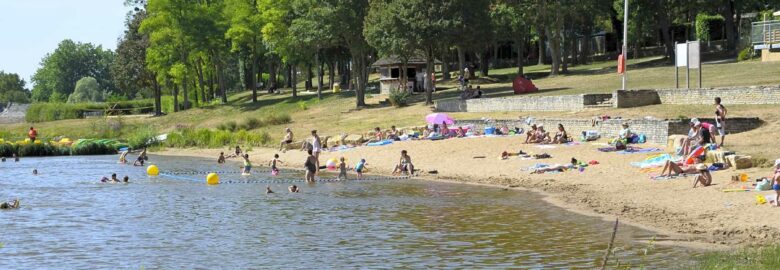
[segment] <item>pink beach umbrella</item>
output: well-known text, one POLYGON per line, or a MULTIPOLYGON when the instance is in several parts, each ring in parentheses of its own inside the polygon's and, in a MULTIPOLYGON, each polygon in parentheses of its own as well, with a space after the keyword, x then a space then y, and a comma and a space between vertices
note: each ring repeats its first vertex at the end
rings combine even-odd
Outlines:
POLYGON ((426 116, 426 121, 431 124, 440 124, 445 123, 449 125, 451 125, 455 122, 453 118, 448 115, 444 113, 433 113, 426 116))

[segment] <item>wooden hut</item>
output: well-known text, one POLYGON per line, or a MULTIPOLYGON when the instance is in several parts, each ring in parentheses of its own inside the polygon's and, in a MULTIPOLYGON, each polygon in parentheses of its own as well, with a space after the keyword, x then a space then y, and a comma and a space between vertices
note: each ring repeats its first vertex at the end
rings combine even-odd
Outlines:
MULTIPOLYGON (((378 72, 380 75, 380 94, 388 94, 391 90, 404 89, 414 92, 425 92, 425 87, 426 61, 421 57, 415 57, 408 60, 406 66, 407 86, 402 88, 399 85, 402 79, 402 74, 403 64, 399 57, 385 57, 387 58, 382 58, 372 64, 372 67, 377 68, 378 72)), ((438 69, 442 63, 440 60, 434 60, 434 71, 438 69)))

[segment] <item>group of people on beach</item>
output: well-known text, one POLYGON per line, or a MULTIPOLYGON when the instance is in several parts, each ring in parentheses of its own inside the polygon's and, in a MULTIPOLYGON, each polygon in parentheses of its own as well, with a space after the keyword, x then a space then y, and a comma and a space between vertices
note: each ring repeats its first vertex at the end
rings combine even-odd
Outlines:
POLYGON ((526 133, 526 138, 524 143, 547 144, 564 144, 572 141, 572 138, 565 129, 563 125, 559 123, 557 127, 558 131, 552 137, 549 132, 545 130, 544 126, 541 124, 537 125, 533 123, 530 128, 526 133))

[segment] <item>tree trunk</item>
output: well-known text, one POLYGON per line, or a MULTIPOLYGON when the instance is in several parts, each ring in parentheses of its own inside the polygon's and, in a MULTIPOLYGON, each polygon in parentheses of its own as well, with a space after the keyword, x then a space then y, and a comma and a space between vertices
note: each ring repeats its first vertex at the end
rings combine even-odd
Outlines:
POLYGON ((674 55, 674 46, 672 38, 670 36, 670 25, 671 23, 663 0, 656 0, 656 4, 659 9, 658 15, 659 15, 658 21, 661 29, 662 34, 662 38, 665 46, 665 58, 673 59, 674 55))
POLYGON ((252 91, 252 102, 255 103, 257 102, 257 83, 258 61, 258 57, 256 57, 254 53, 253 53, 251 57, 250 74, 249 82, 251 91, 252 91))
POLYGON ((278 66, 274 58, 270 58, 272 59, 269 59, 269 81, 268 86, 269 84, 269 89, 273 88, 277 88, 277 79, 278 73, 277 75, 278 66))
POLYGON ((218 54, 217 54, 215 66, 215 71, 217 79, 219 90, 221 96, 221 100, 222 104, 226 104, 227 102, 227 94, 226 92, 227 90, 225 86, 225 80, 224 78, 222 65, 218 54))
POLYGON ((245 90, 249 88, 248 87, 246 77, 247 70, 246 65, 247 67, 244 53, 240 53, 238 59, 238 69, 239 79, 241 86, 240 92, 245 90))
POLYGON ((207 102, 207 98, 205 94, 205 90, 203 74, 203 70, 202 59, 199 57, 196 62, 196 72, 198 77, 198 81, 200 90, 200 94, 202 103, 206 104, 207 102))
POLYGON ((364 77, 366 57, 366 53, 362 50, 354 49, 349 49, 352 56, 352 76, 355 81, 356 105, 357 108, 361 108, 365 107, 365 99, 366 81, 364 81, 364 77))
POLYGON ((442 79, 445 80, 449 80, 451 79, 450 72, 450 66, 451 54, 450 56, 451 51, 448 49, 444 49, 442 54, 442 58, 441 60, 443 61, 442 66, 442 79))
POLYGON ((289 64, 287 66, 286 86, 288 88, 292 88, 293 84, 293 66, 289 64))
POLYGON ((537 41, 538 53, 538 60, 537 65, 543 65, 544 63, 546 50, 545 49, 545 37, 544 33, 540 33, 539 40, 537 41))
POLYGON ((518 49, 516 63, 518 70, 518 75, 524 75, 524 57, 525 43, 525 39, 516 41, 517 51, 518 49))
POLYGON ((434 83, 432 79, 433 78, 434 62, 434 57, 433 48, 429 46, 426 51, 426 67, 425 82, 424 82, 426 94, 426 105, 432 105, 433 103, 432 96, 434 83))
MULTIPOLYGON (((161 100, 161 91, 160 86, 156 79, 152 79, 154 95, 155 116, 157 116, 162 115, 161 100)), ((156 77, 156 75, 153 76, 156 77)))
POLYGON ((305 85, 305 90, 308 91, 312 89, 313 87, 313 71, 312 64, 308 63, 306 67, 307 71, 307 75, 305 85))
POLYGON ((499 46, 497 41, 494 41, 493 43, 492 62, 492 68, 496 69, 499 68, 498 58, 499 46))
POLYGON ((459 74, 465 77, 464 70, 466 66, 465 61, 465 50, 461 47, 463 46, 457 46, 456 49, 457 47, 458 60, 459 74))
POLYGON ((293 97, 297 97, 297 69, 295 65, 290 65, 290 69, 292 85, 291 84, 292 91, 292 95, 293 97))
POLYGON ((179 102, 178 98, 179 90, 178 85, 174 84, 173 101, 173 108, 174 112, 178 112, 179 110, 179 102))
POLYGON ((318 48, 315 54, 315 64, 317 68, 317 79, 318 83, 317 90, 317 97, 320 101, 322 98, 322 93, 324 81, 323 78, 323 66, 321 60, 321 50, 319 49, 318 48))
POLYGON ((551 51, 551 67, 550 76, 554 76, 559 74, 560 63, 561 59, 561 51, 560 36, 557 32, 547 29, 547 35, 549 38, 550 47, 551 51))
POLYGON ((489 76, 489 57, 490 55, 489 48, 486 48, 482 54, 480 56, 480 70, 481 76, 485 76, 485 77, 489 76))
POLYGON ((589 63, 589 57, 591 53, 590 49, 591 43, 591 35, 593 28, 591 24, 587 24, 584 30, 582 46, 582 50, 580 54, 580 58, 579 63, 585 65, 589 63))
POLYGON ((187 74, 186 69, 181 83, 182 85, 183 105, 183 110, 186 110, 190 108, 189 98, 188 93, 188 85, 187 74))
POLYGON ((336 74, 336 65, 334 61, 329 61, 329 72, 328 85, 329 85, 328 89, 333 89, 334 82, 336 74))
POLYGON ((732 54, 736 52, 737 42, 737 35, 736 27, 734 19, 735 9, 735 5, 734 0, 727 0, 726 6, 723 9, 723 16, 725 20, 725 24, 727 41, 727 53, 732 54))

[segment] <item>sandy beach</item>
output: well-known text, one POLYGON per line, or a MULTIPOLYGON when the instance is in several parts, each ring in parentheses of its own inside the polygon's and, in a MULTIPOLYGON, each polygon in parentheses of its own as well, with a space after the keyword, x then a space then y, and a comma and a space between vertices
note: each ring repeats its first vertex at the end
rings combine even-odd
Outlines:
MULTIPOLYGON (((770 175, 770 169, 755 168, 736 171, 732 169, 713 172, 713 186, 692 188, 693 177, 657 180, 629 164, 662 152, 626 154, 599 152, 597 148, 605 146, 601 143, 584 143, 572 146, 556 145, 552 148, 541 148, 536 145, 523 144, 524 135, 507 137, 462 138, 436 141, 405 141, 383 146, 359 147, 337 152, 323 152, 320 159, 323 165, 328 158, 346 157, 351 167, 363 157, 368 161, 368 174, 389 175, 397 162, 401 151, 407 149, 422 179, 492 185, 507 188, 522 188, 547 194, 550 202, 566 209, 585 214, 595 214, 611 220, 618 216, 622 221, 670 235, 682 244, 714 247, 767 244, 780 240, 780 208, 756 204, 755 195, 773 195, 775 191, 723 192, 722 189, 737 188, 748 183, 731 184, 730 177, 738 173, 747 173, 751 179, 770 175), (587 167, 584 171, 568 171, 560 173, 530 174, 527 169, 537 163, 564 164, 574 157, 581 161, 597 160, 600 164, 587 167), (553 158, 538 160, 524 160, 518 157, 502 160, 498 157, 503 151, 516 152, 520 150, 532 154, 549 153, 553 158)), ((249 152, 254 165, 267 165, 276 152, 285 163, 284 167, 302 169, 307 154, 296 149, 282 153, 270 148, 256 148, 249 152)), ((168 149, 154 154, 203 157, 216 159, 221 150, 229 153, 228 149, 168 149)), ((652 147, 665 148, 659 145, 641 144, 645 148, 652 147)), ((730 138, 735 141, 739 135, 730 138)))

